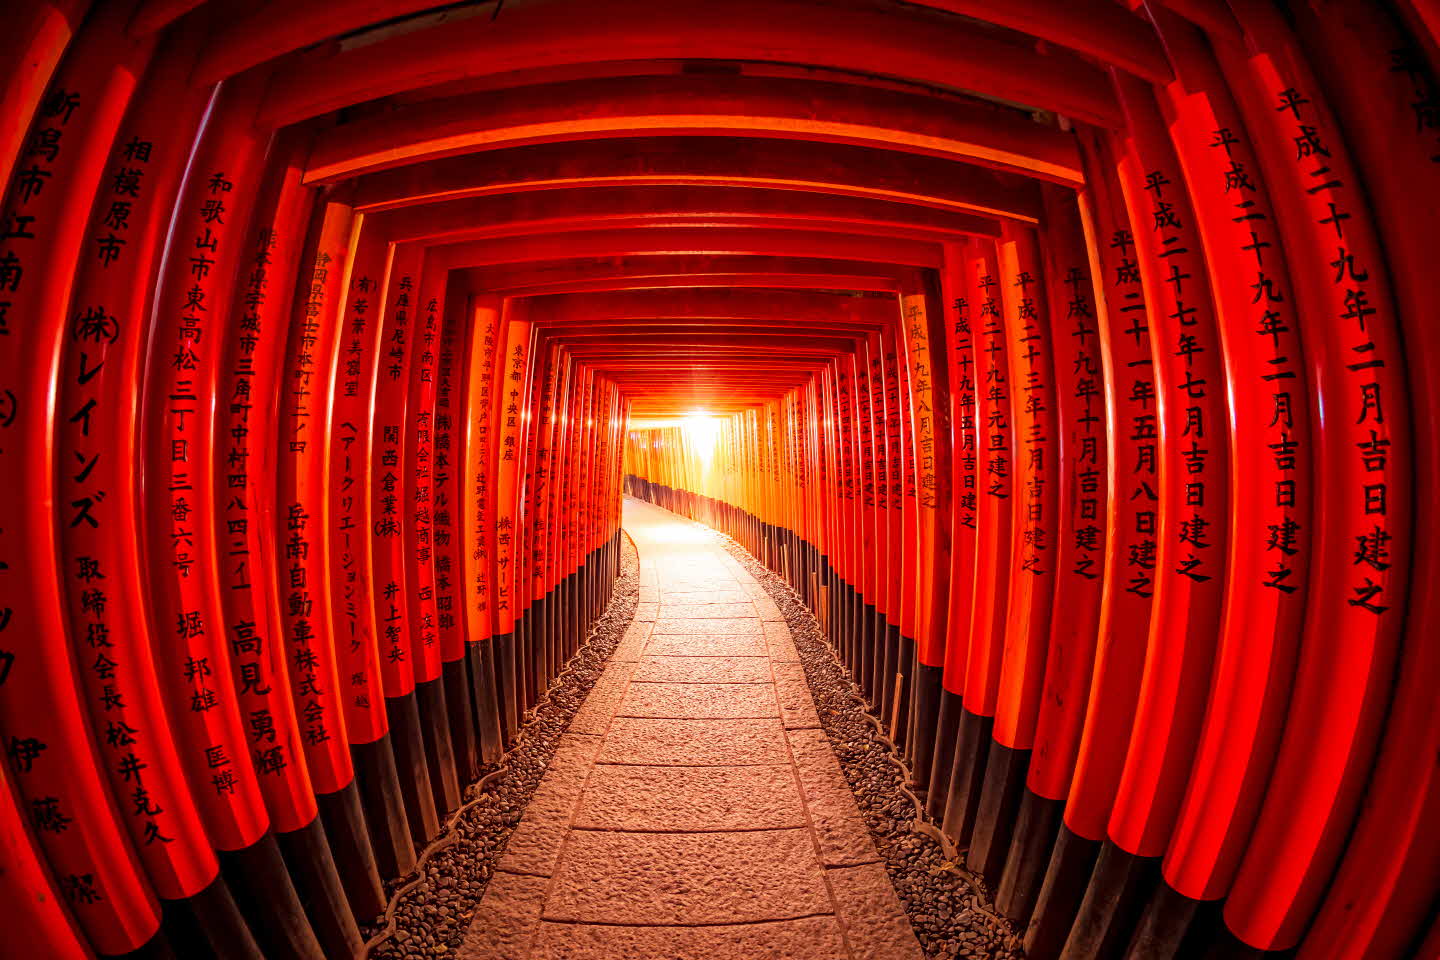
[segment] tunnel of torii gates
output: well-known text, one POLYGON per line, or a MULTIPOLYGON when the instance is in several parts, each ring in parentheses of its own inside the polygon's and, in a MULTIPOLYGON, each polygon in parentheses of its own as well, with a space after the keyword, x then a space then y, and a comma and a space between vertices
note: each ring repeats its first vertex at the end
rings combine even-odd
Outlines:
POLYGON ((908 765, 926 817, 993 890, 1035 958, 1291 952, 1305 959, 1439 956, 1437 441, 1440 7, 1432 0, 853 0, 518 0, 433 6, 433 0, 11 0, 0 28, 0 656, 0 924, 3 956, 344 957, 476 775, 496 762, 604 606, 619 567, 622 493, 653 501, 727 532, 786 578, 809 606, 908 765))

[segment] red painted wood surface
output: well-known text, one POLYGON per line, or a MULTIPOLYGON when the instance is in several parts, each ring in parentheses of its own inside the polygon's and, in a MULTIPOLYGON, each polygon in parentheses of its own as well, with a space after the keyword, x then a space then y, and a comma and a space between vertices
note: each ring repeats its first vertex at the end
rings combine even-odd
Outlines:
POLYGON ((1307 603, 1305 632, 1324 646, 1303 645, 1273 779, 1227 905, 1227 921, 1247 943, 1284 949, 1297 943, 1321 898, 1353 822, 1387 705, 1402 622, 1410 533, 1410 457, 1409 401, 1391 287, 1379 238, 1339 126, 1292 35, 1268 10, 1245 3, 1236 9, 1253 47, 1247 56, 1230 47, 1216 49, 1251 131, 1277 207, 1277 221, 1296 279, 1302 315, 1328 317, 1333 335, 1305 339, 1310 376, 1321 410, 1343 411, 1317 430, 1315 561, 1307 603), (1382 442, 1378 459, 1366 453, 1382 442))
MULTIPOLYGON (((29 129, 5 206, 0 262, 4 264, 5 349, 0 352, 0 474, 6 486, 0 505, 0 714, 15 799, 27 815, 67 907, 92 944, 107 952, 122 953, 144 944, 158 928, 157 904, 111 797, 97 744, 78 687, 79 662, 62 653, 70 648, 58 532, 63 523, 99 527, 104 494, 97 488, 75 503, 57 501, 56 488, 62 475, 83 471, 99 451, 80 463, 58 459, 55 439, 73 417, 83 429, 92 397, 73 410, 57 406, 61 347, 73 327, 69 303, 76 268, 86 255, 88 213, 110 162, 112 144, 151 55, 154 43, 129 44, 122 39, 123 8, 88 23, 63 60, 38 112, 22 121, 29 129)), ((98 435, 83 438, 89 453, 98 435)))
POLYGON ((1055 369, 1056 338, 1051 324, 1038 242, 1032 230, 1016 230, 1000 242, 998 253, 998 280, 1008 361, 1013 445, 1010 561, 1008 569, 996 572, 1009 580, 1003 637, 999 636, 1001 664, 994 736, 997 742, 1012 749, 1029 750, 1033 744, 1048 648, 1056 569, 1056 536, 1058 532, 1058 428, 1055 369))
POLYGON ((1008 360, 1009 346, 1000 295, 998 262, 993 245, 977 244, 964 257, 966 275, 978 295, 977 344, 978 409, 977 418, 983 470, 979 483, 981 494, 977 515, 976 552, 969 648, 965 673, 965 709, 980 717, 994 716, 1000 681, 1012 542, 1011 522, 1016 494, 1016 439, 1013 416, 1015 389, 1008 360))
POLYGON ((317 231, 314 257, 306 267, 307 295, 298 311, 341 326, 329 403, 329 445, 304 448, 305 459, 325 470, 326 543, 328 569, 318 574, 328 579, 331 628, 339 694, 348 741, 353 744, 374 743, 389 730, 380 660, 381 646, 373 595, 375 579, 371 543, 374 522, 371 465, 375 447, 372 412, 381 359, 382 311, 388 262, 386 246, 344 202, 328 203, 311 230, 317 231))
POLYGON ((951 476, 949 602, 942 681, 945 691, 963 698, 974 592, 967 587, 975 578, 978 519, 983 471, 983 455, 978 422, 978 405, 980 394, 980 358, 976 351, 978 341, 979 287, 965 270, 965 247, 955 245, 946 247, 942 287, 947 300, 944 338, 950 389, 951 476))
POLYGON ((417 673, 416 624, 408 617, 407 544, 403 533, 409 509, 405 494, 405 475, 411 464, 406 439, 406 416, 411 367, 417 351, 416 320, 423 252, 412 245, 393 246, 378 304, 382 311, 378 361, 373 399, 370 472, 372 584, 371 601, 374 606, 381 674, 385 698, 403 697, 414 691, 417 673))
POLYGON ((1146 664, 1138 695, 1135 722, 1109 825, 1109 836, 1125 851, 1146 856, 1160 856, 1168 844, 1201 725, 1219 625, 1226 560, 1229 435, 1214 306, 1205 282, 1206 267, 1192 206, 1182 187, 1183 177, 1150 91, 1116 77, 1129 122, 1129 135, 1120 147, 1119 178, 1134 232, 1135 254, 1147 303, 1159 426, 1159 514, 1156 532, 1156 575, 1146 664))
POLYGON ((155 669, 159 629, 145 603, 143 564, 136 547, 141 542, 140 477, 135 470, 147 317, 176 191, 209 96, 206 91, 187 90, 181 98, 160 99, 155 91, 179 88, 191 65, 187 57, 161 54, 151 67, 113 143, 107 171, 138 171, 138 177, 101 181, 71 295, 75 316, 61 353, 60 411, 90 409, 90 416, 64 420, 55 442, 59 462, 89 469, 62 470, 58 487, 62 502, 82 501, 89 490, 104 490, 111 507, 96 516, 96 527, 87 522, 61 528, 61 569, 67 573, 70 640, 82 670, 84 698, 122 821, 159 896, 171 898, 189 897, 214 879, 218 866, 180 764, 172 721, 166 713, 155 669), (130 758, 148 765, 149 782, 135 784, 130 758), (93 438, 110 438, 97 457, 93 438))
POLYGON ((1129 742, 1148 640, 1154 592, 1159 501, 1159 422, 1148 306, 1135 255, 1134 231, 1122 201, 1109 144, 1095 138, 1085 141, 1089 179, 1086 195, 1093 201, 1092 228, 1087 240, 1092 261, 1099 264, 1101 281, 1096 287, 1106 304, 1099 327, 1105 371, 1107 444, 1111 471, 1110 495, 1105 509, 1107 541, 1095 661, 1073 779, 1066 801, 1064 823, 1079 836, 1096 841, 1103 839, 1124 763, 1124 749, 1129 742))
MULTIPOLYGON (((157 929, 156 897, 186 898, 210 883, 222 850, 305 824, 353 775, 349 750, 385 736, 385 701, 464 661, 490 761, 579 643, 565 584, 605 593, 623 488, 715 524, 773 565, 822 610, 844 665, 882 708, 896 679, 887 622, 1004 746, 1030 751, 1026 788, 1063 806, 1068 829, 1152 861, 1178 896, 1210 901, 1240 943, 1312 957, 1396 956, 1424 940, 1436 889, 1433 620, 1436 435, 1433 214, 1438 187, 1434 4, 1269 3, 940 0, 888 10, 754 0, 717 14, 702 3, 548 1, 518 8, 434 10, 406 1, 232 5, 176 0, 95 5, 38 0, 14 12, 0 47, 0 455, 0 720, 14 837, 4 874, 63 898, 9 903, 6 914, 58 956, 133 949, 157 929), (816 555, 830 562, 829 593, 811 593, 816 555)), ((894 716, 924 738, 939 716, 894 716)))
POLYGON ((1055 581, 1044 675, 1027 784, 1037 796, 1061 801, 1069 789, 1085 715, 1076 707, 1088 698, 1094 666, 1103 583, 1104 556, 1108 541, 1103 514, 1108 497, 1108 454, 1105 443, 1104 378, 1102 350, 1097 323, 1095 288, 1077 198, 1047 192, 1047 222, 1042 240, 1042 267, 1045 278, 1053 357, 1056 438, 1050 447, 1058 471, 1053 546, 1055 581))
MULTIPOLYGON (((336 503, 330 500, 328 480, 336 473, 351 473, 344 460, 332 461, 332 442, 340 431, 329 398, 346 391, 329 359, 352 332, 344 321, 341 302, 351 270, 352 211, 347 205, 322 201, 313 203, 305 234, 282 242, 300 245, 295 265, 297 290, 287 298, 278 289, 266 295, 266 307, 274 302, 280 309, 261 314, 261 323, 284 324, 286 338, 280 388, 279 420, 272 432, 281 441, 275 448, 276 506, 268 521, 278 544, 280 627, 271 641, 284 653, 303 752, 317 791, 328 794, 346 786, 354 777, 348 748, 352 742, 367 742, 363 728, 352 731, 345 703, 352 702, 354 662, 349 657, 353 635, 336 616, 335 599, 344 594, 350 569, 329 537, 335 517, 355 510, 349 489, 336 503)), ((270 750, 274 743, 253 729, 252 740, 270 750)))

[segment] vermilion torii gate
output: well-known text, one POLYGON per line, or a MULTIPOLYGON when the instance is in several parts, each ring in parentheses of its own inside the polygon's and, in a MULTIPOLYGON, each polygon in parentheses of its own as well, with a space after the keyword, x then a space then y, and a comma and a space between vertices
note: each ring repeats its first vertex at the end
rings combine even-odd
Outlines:
POLYGON ((1433 217, 1440 195, 1435 99, 1440 17, 1431 0, 1017 0, 464 3, 176 0, 19 0, 0 39, 0 717, 3 910, 23 956, 338 957, 360 952, 359 934, 483 766, 498 760, 605 605, 618 564, 622 491, 720 526, 785 576, 811 607, 905 759, 933 824, 991 884, 1034 958, 1297 952, 1301 958, 1437 956, 1436 644, 1437 391, 1433 217))

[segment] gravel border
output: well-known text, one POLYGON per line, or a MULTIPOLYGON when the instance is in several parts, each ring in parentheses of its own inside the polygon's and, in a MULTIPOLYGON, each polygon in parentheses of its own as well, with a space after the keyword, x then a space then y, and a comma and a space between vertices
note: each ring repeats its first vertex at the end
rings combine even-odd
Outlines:
POLYGON ((620 575, 614 585, 607 611, 530 716, 514 747, 498 763, 483 768, 481 778, 464 789, 462 806, 450 815, 438 837, 425 849, 415 872, 385 884, 391 896, 387 913, 361 929, 367 941, 364 957, 380 960, 428 960, 451 955, 462 942, 497 862, 548 766, 562 736, 620 642, 635 613, 638 600, 639 566, 636 548, 627 535, 622 537, 620 575))
POLYGON ((761 584, 785 617, 805 672, 821 722, 921 946, 928 958, 1023 958, 1021 942, 1011 922, 1000 915, 982 878, 949 859, 934 838, 915 825, 924 814, 909 787, 909 770, 879 729, 858 689, 822 633, 818 621, 785 580, 759 562, 735 540, 717 531, 722 546, 761 584))

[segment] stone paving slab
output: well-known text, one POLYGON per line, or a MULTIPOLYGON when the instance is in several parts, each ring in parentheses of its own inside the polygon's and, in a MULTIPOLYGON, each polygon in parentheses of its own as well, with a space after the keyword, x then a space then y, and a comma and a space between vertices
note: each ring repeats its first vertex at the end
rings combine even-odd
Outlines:
POLYGON ((677 765, 688 766, 790 763, 782 725, 776 719, 686 720, 670 720, 616 717, 613 722, 596 762, 650 765, 677 765))
POLYGON ((481 901, 477 906, 471 925, 456 955, 461 960, 524 960, 531 956, 531 946, 545 900, 548 879, 543 877, 521 876, 496 870, 490 880, 481 901))
POLYGON ((733 603, 750 603, 754 600, 747 591, 740 589, 732 590, 709 590, 686 592, 680 592, 667 590, 664 595, 665 602, 675 604, 710 604, 733 603))
POLYGON ((539 925, 534 956, 538 960, 742 960, 822 960, 847 956, 840 927, 834 916, 726 926, 680 927, 607 926, 543 922, 539 925))
POLYGON ((777 604, 771 599, 767 597, 760 599, 754 599, 753 604, 762 621, 769 622, 784 622, 784 617, 777 604))
POLYGON ((689 637, 706 636, 764 636, 764 630, 761 622, 752 612, 750 616, 707 619, 678 618, 672 619, 657 619, 651 636, 664 636, 668 635, 689 637))
POLYGON ((766 622, 762 624, 769 654, 775 662, 799 662, 798 652, 794 644, 787 623, 782 622, 766 622))
POLYGON ((662 601, 659 607, 659 619, 667 621, 673 619, 703 619, 754 618, 757 612, 755 604, 749 601, 724 603, 671 603, 667 594, 662 594, 662 601))
POLYGON ((765 656, 726 657, 646 656, 637 665, 632 679, 636 682, 712 683, 763 683, 771 680, 771 661, 765 656))
POLYGON ((775 680, 776 694, 782 720, 787 729, 820 728, 819 718, 804 673, 803 666, 797 662, 772 662, 772 670, 775 680))
POLYGON ((593 767, 602 744, 601 737, 578 735, 576 731, 571 730, 562 735, 542 781, 542 786, 549 786, 560 789, 579 791, 593 767))
POLYGON ((653 623, 648 623, 637 620, 630 625, 622 637, 621 642, 611 657, 611 662, 634 662, 640 660, 644 653, 646 645, 653 623))
POLYGON ((861 818, 853 794, 845 780, 825 734, 820 730, 789 730, 786 734, 822 859, 827 866, 850 865, 878 861, 878 855, 861 818))
POLYGON ((464 960, 727 960, 732 957, 807 960, 913 960, 921 954, 823 731, 790 632, 777 605, 707 529, 649 505, 626 501, 625 524, 640 551, 641 581, 638 615, 570 725, 502 857, 458 954, 464 960))
POLYGON ((573 831, 568 840, 542 913, 544 919, 616 924, 681 924, 744 923, 828 914, 832 908, 808 831, 797 829, 727 833, 645 833, 573 831))
POLYGON ((567 834, 584 785, 594 766, 594 759, 600 747, 600 739, 568 733, 563 736, 549 767, 526 809, 521 822, 511 836, 496 868, 519 875, 551 876, 561 847, 567 834))
MULTIPOLYGON (((741 589, 741 582, 729 577, 700 577, 691 579, 667 579, 656 592, 655 600, 659 600, 659 594, 662 588, 664 593, 678 593, 701 592, 716 590, 732 591, 741 589)), ((642 596, 640 602, 646 602, 646 598, 642 596)))
POLYGON ((650 637, 644 648, 644 655, 648 657, 671 656, 693 657, 698 656, 733 657, 755 656, 766 657, 770 656, 770 649, 761 635, 744 636, 672 636, 650 637))
POLYGON ((790 764, 728 767, 627 766, 598 764, 588 782, 573 825, 578 829, 597 829, 670 832, 792 828, 805 827, 808 822, 794 774, 790 764))
POLYGON ((634 662, 613 659, 607 665, 571 722, 569 730, 574 733, 596 735, 604 734, 623 699, 636 666, 634 662))
POLYGON ((734 572, 723 562, 702 562, 682 563, 672 559, 658 570, 660 585, 664 586, 674 582, 734 579, 734 572))
POLYGON ((616 713, 621 716, 692 719, 753 718, 780 717, 774 685, 770 682, 750 684, 662 683, 631 683, 616 713))
POLYGON ((852 955, 857 960, 912 960, 921 956, 920 948, 883 866, 874 863, 858 866, 827 869, 826 873, 837 907, 837 914, 845 931, 852 955))

